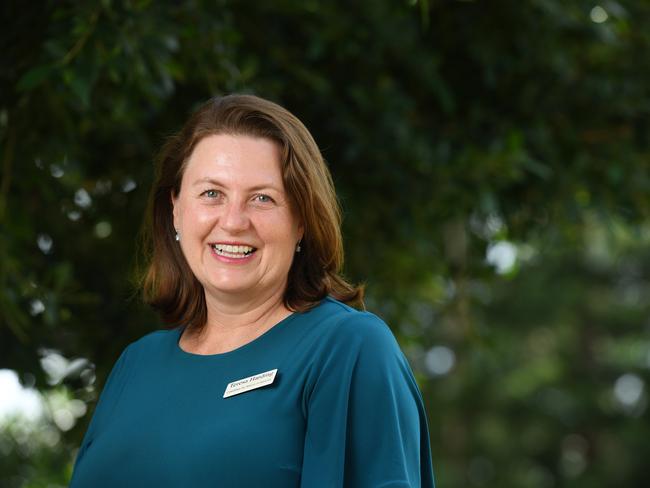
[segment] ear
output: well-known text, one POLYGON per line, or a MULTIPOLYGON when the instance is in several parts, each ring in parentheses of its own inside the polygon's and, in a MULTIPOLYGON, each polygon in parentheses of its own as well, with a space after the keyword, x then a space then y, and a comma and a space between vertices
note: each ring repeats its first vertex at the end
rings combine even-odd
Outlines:
POLYGON ((174 195, 173 189, 170 193, 170 199, 172 207, 173 224, 174 228, 178 230, 180 226, 179 210, 178 197, 174 195))
POLYGON ((303 239, 304 235, 304 225, 302 221, 300 221, 297 228, 298 237, 298 241, 300 241, 303 239))

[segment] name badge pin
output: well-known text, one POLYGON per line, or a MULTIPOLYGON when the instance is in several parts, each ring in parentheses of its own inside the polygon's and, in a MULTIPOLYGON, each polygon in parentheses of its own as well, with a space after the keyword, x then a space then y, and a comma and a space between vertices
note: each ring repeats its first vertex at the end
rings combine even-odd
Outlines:
POLYGON ((225 391, 224 390, 223 398, 225 398, 265 386, 273 383, 277 373, 278 369, 274 369, 269 371, 261 373, 245 378, 234 381, 228 384, 225 391))

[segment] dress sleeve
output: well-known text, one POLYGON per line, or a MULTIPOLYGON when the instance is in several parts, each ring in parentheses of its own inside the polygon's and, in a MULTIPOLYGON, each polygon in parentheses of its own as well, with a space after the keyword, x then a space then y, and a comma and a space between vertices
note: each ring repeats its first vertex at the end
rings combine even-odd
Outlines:
POLYGON ((421 395, 409 365, 390 330, 383 322, 372 314, 356 315, 354 323, 338 325, 346 331, 332 334, 321 347, 322 357, 310 373, 311 379, 305 402, 307 425, 301 483, 302 487, 316 488, 321 487, 380 488, 434 487, 427 420, 421 395))
POLYGON ((86 432, 76 458, 73 471, 73 474, 79 464, 85 453, 92 443, 97 433, 101 431, 110 420, 112 412, 119 399, 124 386, 127 374, 127 368, 129 361, 129 350, 131 346, 127 346, 123 351, 111 370, 95 408, 92 419, 86 432))

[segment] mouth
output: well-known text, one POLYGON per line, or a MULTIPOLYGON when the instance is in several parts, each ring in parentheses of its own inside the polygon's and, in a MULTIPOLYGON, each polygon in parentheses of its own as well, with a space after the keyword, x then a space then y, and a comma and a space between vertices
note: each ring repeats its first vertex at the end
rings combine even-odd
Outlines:
POLYGON ((233 259, 243 259, 249 257, 258 249, 253 247, 245 245, 237 245, 223 244, 216 243, 210 245, 211 248, 217 255, 233 259))

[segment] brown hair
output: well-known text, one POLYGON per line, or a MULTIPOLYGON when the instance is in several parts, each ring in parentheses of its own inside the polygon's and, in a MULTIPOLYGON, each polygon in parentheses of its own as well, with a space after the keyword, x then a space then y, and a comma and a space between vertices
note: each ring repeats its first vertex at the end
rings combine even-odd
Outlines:
POLYGON ((190 269, 174 236, 171 195, 178 196, 186 164, 198 142, 206 136, 217 134, 246 135, 271 139, 278 143, 282 150, 281 160, 283 180, 292 208, 303 224, 304 230, 300 253, 296 253, 289 274, 283 303, 290 309, 296 311, 307 311, 328 295, 348 304, 363 307, 363 287, 350 284, 340 274, 343 262, 343 248, 341 232, 341 213, 330 173, 316 143, 307 129, 294 115, 275 103, 250 95, 231 95, 210 99, 198 108, 179 133, 171 137, 163 147, 158 158, 156 176, 151 192, 143 232, 146 266, 141 281, 145 301, 159 311, 164 321, 175 325, 183 323, 190 328, 201 329, 208 318, 203 288, 190 269))

